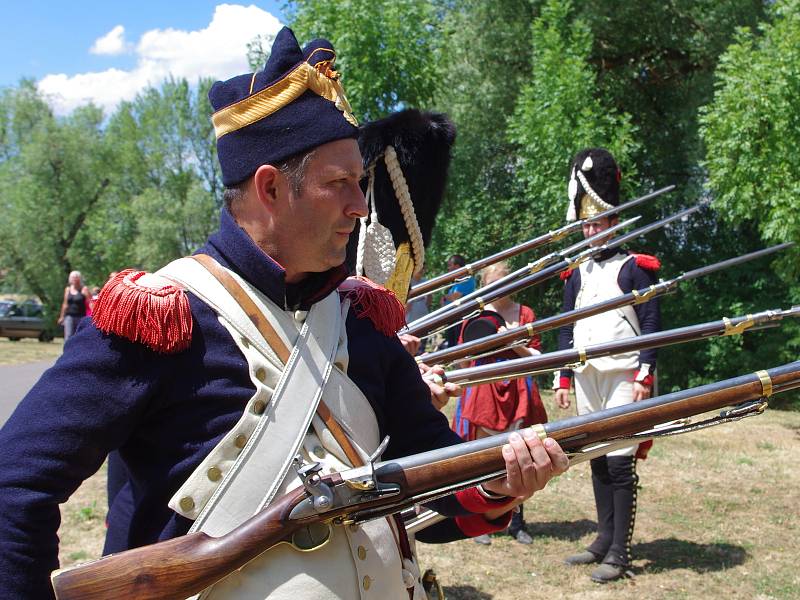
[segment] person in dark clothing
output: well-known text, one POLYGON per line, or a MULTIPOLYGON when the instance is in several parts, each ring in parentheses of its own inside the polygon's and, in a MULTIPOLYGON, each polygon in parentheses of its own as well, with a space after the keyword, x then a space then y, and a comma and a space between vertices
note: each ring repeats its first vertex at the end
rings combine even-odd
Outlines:
POLYGON ((88 314, 90 309, 92 300, 88 287, 83 285, 80 271, 72 271, 69 275, 67 288, 66 286, 58 320, 58 324, 64 326, 64 341, 70 338, 75 331, 80 320, 88 314))

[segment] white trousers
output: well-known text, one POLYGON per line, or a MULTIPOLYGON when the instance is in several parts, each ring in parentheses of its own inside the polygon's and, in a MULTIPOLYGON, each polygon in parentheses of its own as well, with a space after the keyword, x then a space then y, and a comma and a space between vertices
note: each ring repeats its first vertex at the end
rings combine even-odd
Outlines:
MULTIPOLYGON (((630 370, 612 371, 599 371, 589 363, 582 371, 574 373, 577 408, 578 414, 581 415, 629 404, 633 402, 633 383, 634 371, 630 370)), ((638 444, 610 452, 607 456, 631 456, 635 454, 638 444)))

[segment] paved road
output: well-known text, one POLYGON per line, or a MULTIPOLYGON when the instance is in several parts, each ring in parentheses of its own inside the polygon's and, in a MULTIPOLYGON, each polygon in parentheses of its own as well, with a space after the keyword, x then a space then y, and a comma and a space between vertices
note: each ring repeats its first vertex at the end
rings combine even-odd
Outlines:
POLYGON ((4 424, 19 402, 43 373, 47 369, 56 361, 48 360, 18 365, 10 365, 0 366, 0 425, 4 424))

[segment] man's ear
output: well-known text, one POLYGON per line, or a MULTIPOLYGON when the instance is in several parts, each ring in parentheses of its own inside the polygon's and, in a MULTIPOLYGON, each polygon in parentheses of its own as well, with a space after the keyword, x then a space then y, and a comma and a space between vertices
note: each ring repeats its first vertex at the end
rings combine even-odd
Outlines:
POLYGON ((256 192, 260 203, 266 208, 270 210, 275 206, 279 199, 281 192, 280 192, 283 176, 275 166, 266 164, 259 167, 254 174, 253 179, 256 192))

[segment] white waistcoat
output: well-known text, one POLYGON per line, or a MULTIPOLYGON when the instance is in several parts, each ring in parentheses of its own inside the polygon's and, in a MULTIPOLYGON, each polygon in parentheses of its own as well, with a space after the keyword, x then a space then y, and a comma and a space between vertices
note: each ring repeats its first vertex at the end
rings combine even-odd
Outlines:
MULTIPOLYGON (((573 347, 577 348, 600 343, 618 340, 639 335, 641 331, 635 310, 629 305, 576 321, 573 331, 573 347)), ((576 309, 602 302, 622 294, 618 281, 620 270, 627 261, 635 259, 632 255, 622 255, 618 254, 605 261, 599 262, 591 260, 580 265, 581 287, 576 296, 575 305, 576 309)), ((639 353, 636 351, 623 354, 592 359, 587 362, 599 371, 635 370, 639 362, 639 353)), ((574 370, 580 373, 586 366, 577 366, 574 370)))
MULTIPOLYGON (((416 565, 401 558, 395 538, 396 533, 384 518, 356 526, 333 526, 330 541, 313 551, 302 551, 287 543, 280 543, 201 594, 202 599, 271 600, 353 600, 408 600, 407 586, 414 585, 414 598, 424 598, 416 565)), ((241 445, 236 438, 247 439, 261 418, 269 417, 269 408, 258 418, 255 403, 269 403, 283 367, 261 339, 246 339, 224 317, 219 316, 220 322, 228 331, 247 361, 250 377, 256 389, 239 422, 192 474, 170 502, 171 508, 193 520, 216 499, 214 493, 221 482, 219 474, 225 475, 235 461, 241 445), (192 510, 184 510, 181 499, 192 498, 192 510)), ((361 454, 370 455, 380 443, 377 420, 371 406, 365 396, 346 374, 348 358, 345 318, 343 314, 334 364, 324 395, 328 408, 361 454)), ((321 462, 325 474, 351 467, 343 451, 321 419, 316 414, 299 452, 307 462, 321 462)), ((306 313, 282 311, 261 293, 231 272, 291 349, 306 318, 306 313)), ((210 534, 227 531, 232 523, 241 523, 252 515, 256 510, 236 515, 227 514, 209 518, 210 534)), ((278 490, 276 498, 302 484, 292 468, 278 490)), ((254 480, 246 506, 257 506, 262 500, 264 484, 254 480)), ((338 300, 337 292, 324 301, 338 300)))

